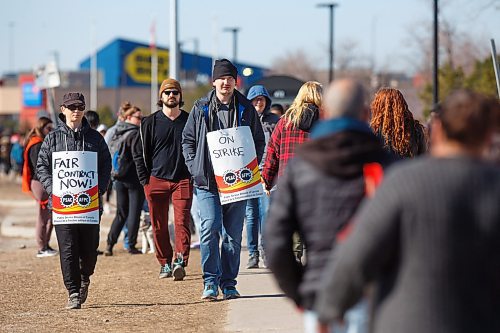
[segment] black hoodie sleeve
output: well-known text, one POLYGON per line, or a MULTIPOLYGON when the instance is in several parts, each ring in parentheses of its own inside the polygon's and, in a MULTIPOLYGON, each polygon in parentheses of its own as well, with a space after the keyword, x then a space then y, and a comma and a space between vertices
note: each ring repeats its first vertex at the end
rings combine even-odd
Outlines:
POLYGON ((98 163, 98 180, 99 192, 101 195, 107 191, 109 185, 111 174, 111 159, 109 149, 103 137, 97 132, 96 133, 99 140, 98 163))
POLYGON ((250 116, 250 126, 252 133, 254 141, 256 152, 258 164, 260 164, 264 154, 264 150, 266 145, 265 138, 261 122, 257 113, 257 112, 251 104, 247 111, 250 116))
POLYGON ((38 179, 42 183, 43 187, 50 197, 52 194, 52 172, 51 168, 52 154, 52 143, 54 139, 54 134, 50 133, 45 138, 40 148, 36 165, 36 171, 38 179))
POLYGON ((140 182, 142 186, 147 185, 149 181, 150 173, 146 165, 144 151, 144 132, 145 122, 141 123, 140 128, 138 135, 136 135, 132 145, 132 154, 133 158, 136 168, 138 177, 140 182))

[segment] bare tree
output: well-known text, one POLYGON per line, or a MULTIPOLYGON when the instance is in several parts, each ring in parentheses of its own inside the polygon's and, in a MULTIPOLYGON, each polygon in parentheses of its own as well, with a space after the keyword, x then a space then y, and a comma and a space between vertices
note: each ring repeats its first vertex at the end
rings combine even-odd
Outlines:
MULTIPOLYGON (((444 1, 440 3, 439 30, 439 58, 441 64, 447 63, 452 69, 460 67, 467 73, 473 70, 475 60, 485 57, 488 53, 487 43, 483 43, 468 32, 459 30, 460 22, 455 18, 449 18, 446 16, 448 6, 451 6, 452 2, 444 1)), ((416 72, 420 73, 425 80, 430 80, 432 73, 432 57, 433 53, 432 44, 432 25, 430 21, 413 23, 408 30, 408 37, 405 44, 411 51, 407 57, 410 64, 416 72)), ((471 8, 471 12, 478 13, 477 10, 481 11, 485 10, 486 6, 490 7, 496 4, 500 4, 500 0, 494 0, 482 5, 478 2, 481 8, 475 10, 471 8)), ((424 0, 429 4, 429 8, 431 8, 429 0, 424 0)), ((457 6, 457 3, 452 3, 457 6)))
POLYGON ((288 52, 285 56, 276 58, 272 63, 271 68, 271 74, 276 75, 289 75, 295 77, 304 81, 315 80, 319 80, 317 75, 318 69, 314 66, 315 61, 308 56, 304 51, 299 49, 299 50, 288 52))

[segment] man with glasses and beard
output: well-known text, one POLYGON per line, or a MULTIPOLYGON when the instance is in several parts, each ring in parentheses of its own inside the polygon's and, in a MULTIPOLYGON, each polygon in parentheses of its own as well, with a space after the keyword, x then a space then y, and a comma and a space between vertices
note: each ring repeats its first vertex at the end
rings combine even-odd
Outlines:
POLYGON ((188 113, 181 109, 183 104, 182 97, 182 90, 179 82, 171 78, 163 81, 160 88, 158 106, 162 108, 141 120, 140 133, 136 141, 136 148, 133 153, 140 182, 143 186, 149 206, 152 225, 156 257, 161 266, 159 278, 169 278, 173 276, 174 281, 182 280, 186 274, 184 269, 188 265, 190 246, 190 212, 193 188, 190 180, 191 176, 186 166, 182 152, 181 142, 183 130, 188 118, 188 113), (174 212, 175 242, 175 259, 173 249, 171 245, 168 224, 168 212, 170 199, 172 201, 174 212))

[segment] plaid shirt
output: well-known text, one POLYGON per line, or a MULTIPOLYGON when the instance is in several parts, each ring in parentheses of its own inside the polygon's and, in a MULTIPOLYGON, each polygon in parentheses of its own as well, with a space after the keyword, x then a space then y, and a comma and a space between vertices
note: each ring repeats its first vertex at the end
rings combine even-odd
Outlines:
POLYGON ((262 177, 265 183, 266 190, 270 190, 273 186, 275 181, 276 175, 279 177, 284 173, 287 163, 294 156, 297 146, 308 140, 310 133, 298 128, 292 128, 292 124, 286 124, 286 120, 282 118, 278 122, 273 132, 267 148, 267 154, 262 172, 262 177))

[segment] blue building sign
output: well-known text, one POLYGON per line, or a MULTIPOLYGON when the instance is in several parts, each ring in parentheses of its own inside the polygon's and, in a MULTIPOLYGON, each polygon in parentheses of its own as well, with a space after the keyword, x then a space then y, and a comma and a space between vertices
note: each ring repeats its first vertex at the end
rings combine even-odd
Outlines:
MULTIPOLYGON (((121 39, 115 39, 97 52, 97 66, 103 77, 103 87, 108 88, 113 88, 123 86, 150 86, 151 82, 151 57, 152 51, 147 44, 134 42, 121 39)), ((203 55, 181 52, 181 79, 197 80, 203 78, 210 83, 212 68, 212 58, 203 55)), ((247 64, 237 63, 238 72, 243 85, 248 86, 265 76, 265 68, 247 64)), ((169 73, 169 50, 165 48, 157 47, 158 63, 158 81, 160 82, 168 77, 169 73)), ((90 58, 87 58, 80 63, 80 69, 86 70, 90 70, 90 58)))
POLYGON ((22 96, 23 106, 26 107, 41 107, 42 105, 43 100, 42 95, 42 91, 36 87, 35 83, 33 82, 24 82, 21 84, 22 88, 22 96))

